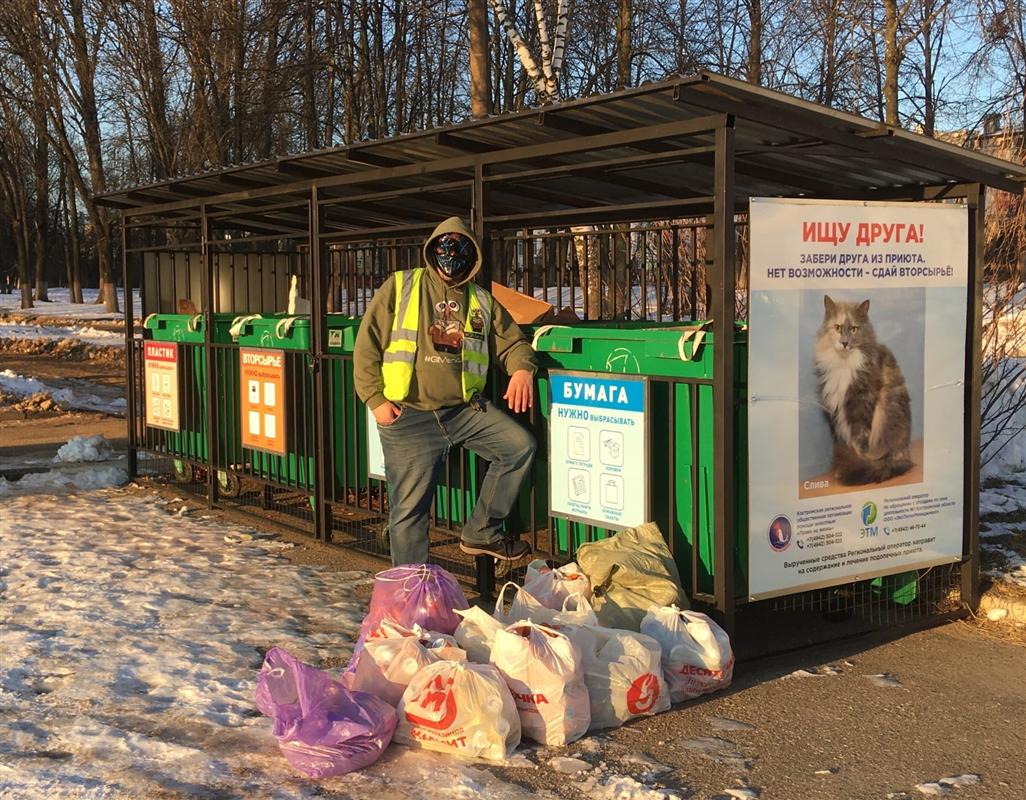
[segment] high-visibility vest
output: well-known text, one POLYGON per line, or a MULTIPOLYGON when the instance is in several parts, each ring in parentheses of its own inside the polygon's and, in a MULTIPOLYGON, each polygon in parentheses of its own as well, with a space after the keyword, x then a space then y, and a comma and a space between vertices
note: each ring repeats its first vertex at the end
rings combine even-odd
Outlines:
MULTIPOLYGON (((388 344, 383 354, 382 371, 385 398, 398 403, 407 397, 416 364, 417 336, 420 324, 421 288, 425 269, 413 269, 395 273, 395 310, 388 344)), ((489 361, 488 335, 491 323, 492 297, 488 291, 474 283, 468 283, 466 318, 461 346, 462 364, 462 385, 464 400, 469 401, 475 393, 484 391, 488 373, 489 361), (480 320, 481 330, 474 330, 473 320, 480 320)))

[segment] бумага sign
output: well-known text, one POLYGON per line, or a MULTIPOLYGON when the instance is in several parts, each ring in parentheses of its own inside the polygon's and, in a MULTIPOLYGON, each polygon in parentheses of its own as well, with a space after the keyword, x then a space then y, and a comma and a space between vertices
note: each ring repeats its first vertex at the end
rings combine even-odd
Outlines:
POLYGON ((616 529, 642 524, 649 519, 648 452, 647 408, 648 390, 646 378, 639 376, 606 377, 599 374, 550 371, 549 456, 549 485, 550 513, 555 516, 616 529))

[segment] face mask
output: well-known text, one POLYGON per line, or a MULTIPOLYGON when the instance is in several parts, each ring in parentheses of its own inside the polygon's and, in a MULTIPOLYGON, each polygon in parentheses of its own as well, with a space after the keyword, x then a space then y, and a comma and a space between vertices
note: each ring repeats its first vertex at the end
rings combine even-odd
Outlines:
POLYGON ((436 264, 440 273, 449 281, 459 281, 466 277, 474 267, 477 259, 476 247, 470 238, 456 233, 446 233, 436 238, 433 243, 433 251, 436 264))

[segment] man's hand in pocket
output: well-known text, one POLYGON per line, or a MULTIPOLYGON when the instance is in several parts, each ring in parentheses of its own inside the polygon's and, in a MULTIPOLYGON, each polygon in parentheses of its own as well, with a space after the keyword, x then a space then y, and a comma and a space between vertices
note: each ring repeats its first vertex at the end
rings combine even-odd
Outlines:
POLYGON ((386 401, 372 410, 375 419, 379 426, 387 426, 392 424, 398 419, 402 412, 401 408, 390 401, 386 401))

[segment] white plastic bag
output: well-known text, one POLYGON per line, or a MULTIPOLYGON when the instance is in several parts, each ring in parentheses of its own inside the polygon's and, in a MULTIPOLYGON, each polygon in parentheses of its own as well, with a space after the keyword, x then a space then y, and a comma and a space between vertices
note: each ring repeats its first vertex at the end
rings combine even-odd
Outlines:
POLYGON ((396 742, 464 757, 503 760, 512 755, 521 738, 521 725, 518 712, 504 678, 494 666, 452 661, 439 661, 421 669, 412 679, 399 704, 399 720, 394 737, 396 742))
POLYGON ((385 619, 372 637, 366 640, 363 654, 358 662, 350 684, 352 689, 370 693, 396 707, 412 677, 423 667, 439 660, 466 660, 466 654, 452 636, 426 631, 415 624, 411 630, 391 620, 385 619))
POLYGON ((495 635, 503 627, 502 623, 479 607, 473 606, 465 610, 455 610, 462 619, 454 634, 455 640, 466 653, 469 660, 478 663, 489 663, 491 650, 495 635))
POLYGON ((524 620, 545 625, 598 625, 598 620, 587 598, 578 593, 572 594, 565 598, 560 609, 552 609, 545 606, 528 591, 509 581, 502 588, 496 601, 494 616, 504 627, 524 620), (511 587, 517 591, 507 610, 505 603, 507 590, 511 587))
POLYGON ((663 678, 660 644, 652 637, 630 631, 590 626, 569 626, 561 629, 581 651, 585 678, 590 700, 591 716, 590 730, 617 727, 635 717, 658 714, 670 708, 670 692, 663 678))
POLYGON ((576 563, 572 562, 557 568, 550 568, 544 560, 536 559, 528 564, 523 588, 547 608, 561 610, 566 599, 573 594, 580 594, 588 601, 591 597, 591 589, 589 580, 580 570, 576 563))
POLYGON ((491 655, 492 662, 504 676, 519 712, 523 735, 545 745, 562 746, 579 738, 587 732, 591 718, 588 691, 584 680, 582 659, 579 651, 566 635, 547 627, 530 622, 517 622, 496 633, 491 655))
POLYGON ((730 686, 735 661, 729 639, 724 630, 705 614, 679 609, 675 606, 660 607, 653 605, 648 610, 641 624, 641 632, 657 640, 661 647, 664 676, 673 702, 679 702, 730 686))

